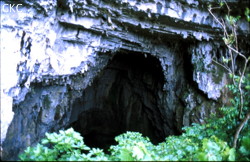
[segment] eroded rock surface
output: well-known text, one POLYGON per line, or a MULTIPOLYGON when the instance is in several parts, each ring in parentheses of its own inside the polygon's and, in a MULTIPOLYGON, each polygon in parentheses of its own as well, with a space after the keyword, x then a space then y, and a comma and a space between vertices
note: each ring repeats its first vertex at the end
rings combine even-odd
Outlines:
MULTIPOLYGON (((142 1, 130 0, 116 0, 112 1, 104 0, 54 0, 44 1, 18 0, 20 1, 1 1, 1 7, 11 4, 20 4, 17 12, 9 12, 1 11, 1 145, 3 149, 3 159, 10 160, 17 160, 17 155, 30 145, 34 145, 43 137, 45 132, 57 131, 72 125, 84 134, 88 135, 92 132, 99 131, 100 123, 92 118, 108 121, 104 123, 108 143, 109 137, 128 129, 140 131, 158 141, 168 135, 181 133, 181 128, 194 122, 204 123, 203 119, 214 111, 215 105, 221 102, 221 88, 228 82, 223 69, 212 63, 212 58, 221 59, 219 56, 227 51, 221 40, 222 30, 209 14, 206 8, 208 4, 215 1, 183 0, 146 0, 142 1), (114 127, 121 127, 121 130, 112 129, 108 126, 112 120, 117 120, 122 124, 114 127), (127 55, 120 59, 121 55, 127 55)), ((242 50, 249 51, 249 25, 240 19, 240 39, 243 43, 242 50)), ((236 1, 229 1, 229 5, 238 7, 247 6, 248 1, 241 1, 236 5, 236 1)))

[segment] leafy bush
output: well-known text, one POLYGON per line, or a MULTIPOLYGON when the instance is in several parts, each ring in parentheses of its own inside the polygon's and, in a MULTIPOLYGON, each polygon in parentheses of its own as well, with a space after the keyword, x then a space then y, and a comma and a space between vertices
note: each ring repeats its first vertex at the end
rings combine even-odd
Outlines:
MULTIPOLYGON (((156 145, 152 144, 147 137, 142 137, 141 133, 133 132, 128 132, 116 137, 116 140, 119 144, 115 146, 111 146, 111 160, 118 161, 164 161, 194 160, 203 160, 210 161, 208 160, 214 161, 214 160, 218 161, 227 160, 231 161, 235 160, 235 153, 234 149, 230 149, 226 142, 223 141, 214 136, 210 138, 203 138, 198 135, 192 134, 184 134, 181 136, 173 136, 167 137, 165 141, 156 145), (200 137, 202 139, 197 139, 200 137)), ((197 129, 195 126, 192 128, 197 129)), ((191 129, 188 130, 191 131, 191 129)))
POLYGON ((245 136, 244 134, 240 141, 240 147, 238 151, 239 152, 238 157, 239 160, 246 161, 250 161, 250 130, 247 130, 249 131, 245 133, 245 136))
POLYGON ((120 136, 115 137, 115 139, 118 143, 119 144, 115 146, 111 146, 110 150, 111 154, 111 160, 118 161, 134 161, 134 160, 138 161, 142 161, 147 160, 145 161, 154 160, 154 148, 155 146, 150 142, 149 138, 145 137, 143 137, 140 133, 136 132, 127 132, 127 133, 119 135, 120 136))
MULTIPOLYGON (((165 142, 160 143, 157 145, 153 145, 147 137, 143 137, 139 132, 128 132, 120 135, 115 138, 119 145, 110 146, 110 155, 105 154, 102 149, 94 148, 90 148, 84 144, 83 139, 79 133, 75 132, 72 128, 64 131, 59 131, 59 133, 46 133, 46 138, 42 139, 41 143, 34 147, 28 147, 23 154, 19 155, 20 160, 25 161, 31 160, 34 161, 109 161, 107 160, 116 161, 162 161, 194 160, 214 160, 218 161, 225 160, 234 160, 235 154, 234 150, 229 148, 226 142, 223 141, 214 136, 210 138, 204 138, 192 133, 190 133, 196 129, 200 129, 193 126, 194 129, 188 129, 187 133, 180 136, 173 136, 167 137, 165 142)), ((244 149, 248 149, 248 145, 241 150, 245 153, 244 149)))
POLYGON ((223 141, 214 136, 212 136, 210 139, 204 138, 202 141, 202 147, 200 148, 199 149, 195 155, 193 160, 212 161, 234 161, 235 159, 235 152, 234 148, 229 148, 226 142, 223 141))
MULTIPOLYGON (((105 154, 102 149, 96 148, 90 148, 84 144, 83 137, 71 128, 67 130, 60 130, 59 133, 46 133, 46 138, 42 139, 41 142, 34 147, 29 147, 23 152, 25 153, 19 155, 20 160, 25 161, 109 161, 107 160, 116 161, 195 161, 233 161, 235 160, 250 161, 250 124, 245 124, 238 139, 238 148, 231 148, 234 137, 235 130, 241 122, 238 117, 239 113, 238 107, 240 103, 237 86, 233 85, 226 86, 231 90, 235 97, 231 99, 232 106, 223 107, 219 110, 221 111, 220 116, 213 114, 207 119, 207 123, 202 125, 193 123, 192 126, 183 128, 184 132, 181 136, 170 136, 166 138, 164 142, 154 145, 151 142, 148 137, 143 137, 139 132, 127 132, 114 138, 119 143, 110 147, 110 154, 105 154)), ((242 113, 242 119, 246 116, 250 106, 250 75, 248 74, 243 80, 244 103, 242 113)), ((236 83, 238 78, 234 75, 236 83)))
POLYGON ((37 146, 35 147, 28 147, 24 152, 24 153, 19 156, 20 160, 25 161, 101 161, 108 160, 103 151, 103 150, 96 148, 91 149, 87 146, 85 145, 83 141, 83 137, 81 137, 80 133, 76 132, 71 128, 69 129, 64 131, 60 130, 59 134, 55 133, 46 133, 46 138, 42 139, 41 144, 37 144, 37 146))
MULTIPOLYGON (((245 75, 250 57, 240 52, 237 41, 237 22, 240 18, 240 16, 235 17, 229 14, 230 8, 225 1, 220 1, 220 7, 212 8, 210 4, 209 8, 209 12, 219 24, 223 27, 224 33, 223 39, 229 51, 230 57, 225 59, 222 55, 222 63, 212 60, 229 71, 234 84, 227 86, 234 96, 231 100, 232 105, 227 107, 220 108, 221 116, 211 115, 206 124, 202 125, 194 124, 192 126, 183 128, 185 132, 180 136, 170 136, 166 138, 164 142, 154 145, 150 142, 149 138, 143 136, 137 132, 128 132, 120 135, 115 138, 119 145, 109 147, 110 154, 105 154, 102 149, 96 148, 90 148, 84 144, 83 139, 79 133, 75 132, 72 128, 58 133, 46 133, 46 138, 42 139, 41 143, 34 147, 28 147, 23 154, 19 155, 20 160, 25 161, 29 160, 34 161, 105 161, 109 160, 116 161, 176 161, 184 160, 191 161, 233 161, 235 160, 250 161, 250 125, 247 120, 239 131, 241 133, 239 137, 234 137, 235 131, 249 112, 250 102, 250 74, 245 75), (226 5, 228 11, 225 20, 217 18, 211 10, 221 8, 226 5), (239 70, 238 77, 235 69, 237 67, 235 61, 238 56, 245 61, 243 68, 239 70), (234 148, 229 147, 239 140, 239 146, 234 148), (231 64, 231 67, 227 65, 231 64)), ((245 13, 248 23, 250 20, 250 10, 246 8, 245 13)))
MULTIPOLYGON (((154 145, 150 142, 149 138, 143 136, 137 132, 128 132, 120 135, 115 138, 119 145, 109 147, 110 154, 105 154, 102 149, 94 148, 90 148, 84 144, 83 139, 79 133, 75 132, 72 128, 58 133, 46 133, 46 138, 42 139, 41 143, 34 147, 28 147, 23 154, 19 155, 20 160, 25 161, 27 160, 38 161, 105 161, 109 160, 116 161, 178 161, 182 160, 193 161, 233 161, 235 160, 250 161, 250 125, 248 122, 248 118, 250 103, 250 74, 246 74, 248 65, 250 59, 249 54, 243 53, 239 49, 237 38, 237 22, 241 17, 229 15, 231 10, 225 1, 221 1, 218 7, 213 7, 209 5, 209 11, 216 21, 220 24, 224 31, 224 37, 222 38, 228 48, 230 57, 225 59, 222 55, 222 62, 213 59, 214 62, 228 70, 232 79, 234 84, 227 86, 234 96, 231 100, 232 105, 227 107, 220 108, 221 116, 217 116, 216 114, 212 114, 205 125, 193 124, 192 126, 183 128, 185 132, 180 136, 170 136, 166 138, 164 142, 154 145), (212 10, 217 9, 224 9, 229 10, 224 20, 219 18, 214 15, 212 10), (242 68, 236 64, 236 56, 244 60, 242 68), (236 67, 238 67, 240 72, 236 73, 236 67), (239 144, 237 148, 236 144, 237 139, 239 144), (231 145, 235 148, 230 148, 231 145)), ((250 20, 250 11, 247 7, 244 13, 249 23, 250 20)))
MULTIPOLYGON (((211 115, 206 124, 201 125, 193 123, 192 126, 183 128, 184 132, 181 136, 170 136, 166 138, 164 142, 154 145, 151 142, 148 137, 143 137, 139 132, 127 132, 114 138, 119 143, 110 147, 110 154, 105 154, 102 149, 96 148, 90 148, 84 144, 83 137, 71 128, 65 131, 61 130, 57 133, 46 133, 46 138, 42 139, 41 142, 34 147, 28 147, 23 154, 19 155, 20 160, 25 161, 106 161, 177 161, 200 161, 233 161, 235 160, 250 161, 250 124, 245 124, 238 139, 239 143, 237 148, 231 148, 235 131, 238 126, 241 122, 238 117, 239 113, 238 109, 240 102, 238 92, 238 88, 234 85, 228 85, 227 87, 231 90, 235 97, 231 101, 232 105, 227 107, 222 107, 220 116, 213 114, 211 115)), ((248 74, 243 80, 244 104, 242 114, 241 113, 243 119, 249 110, 250 96, 250 75, 248 74)), ((237 81, 237 76, 234 76, 236 83, 237 81)))
MULTIPOLYGON (((239 113, 238 109, 240 102, 238 92, 238 88, 234 85, 228 85, 227 87, 231 90, 235 97, 231 101, 232 105, 227 107, 222 107, 220 117, 213 113, 207 121, 207 123, 202 125, 193 123, 192 126, 183 128, 184 132, 181 136, 170 136, 166 138, 164 142, 154 145, 151 142, 148 137, 143 137, 139 132, 127 132, 114 138, 119 143, 110 147, 110 154, 105 154, 102 149, 96 148, 90 148, 84 144, 83 137, 71 128, 67 130, 60 130, 59 133, 46 133, 46 138, 42 139, 41 142, 34 147, 28 147, 23 154, 19 155, 20 160, 25 161, 109 161, 164 161, 196 161, 200 160, 205 161, 233 161, 235 160, 250 161, 250 124, 245 124, 238 139, 239 143, 237 148, 231 148, 234 136, 235 130, 241 122, 238 117, 239 113)), ((249 74, 243 79, 244 101, 243 110, 241 115, 244 118, 249 110, 250 105, 250 76, 249 74)), ((237 76, 234 76, 236 83, 237 81, 237 76)))

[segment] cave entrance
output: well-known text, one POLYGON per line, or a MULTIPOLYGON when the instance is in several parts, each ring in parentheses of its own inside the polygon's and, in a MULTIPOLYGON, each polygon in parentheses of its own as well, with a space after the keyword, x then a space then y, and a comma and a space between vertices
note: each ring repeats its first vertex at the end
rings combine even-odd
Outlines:
POLYGON ((69 127, 73 127, 75 131, 80 132, 83 137, 86 144, 91 147, 97 147, 105 149, 109 148, 110 145, 115 144, 114 137, 127 131, 134 131, 142 133, 144 136, 148 136, 154 144, 164 141, 166 134, 164 130, 164 117, 162 104, 164 77, 159 60, 152 56, 139 53, 118 53, 113 58, 99 75, 94 80, 92 84, 84 90, 82 97, 77 99, 74 103, 69 127))

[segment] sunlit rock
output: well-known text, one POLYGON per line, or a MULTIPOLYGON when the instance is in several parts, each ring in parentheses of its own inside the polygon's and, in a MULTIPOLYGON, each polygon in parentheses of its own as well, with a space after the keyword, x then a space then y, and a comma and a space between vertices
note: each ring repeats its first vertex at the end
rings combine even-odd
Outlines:
MULTIPOLYGON (((36 144, 44 136, 45 132, 53 132, 73 126, 86 137, 89 145, 97 146, 91 140, 104 141, 99 146, 105 148, 112 143, 111 138, 125 130, 139 131, 148 136, 156 143, 168 136, 182 133, 181 127, 189 125, 193 122, 203 123, 205 117, 209 115, 220 101, 222 95, 221 90, 227 82, 226 73, 222 68, 214 63, 212 59, 220 59, 220 54, 228 52, 221 38, 223 34, 221 27, 213 19, 207 10, 207 2, 214 2, 213 0, 207 1, 185 0, 147 0, 143 1, 129 0, 116 0, 112 1, 102 0, 54 0, 44 1, 21 0, 19 1, 1 1, 1 146, 3 150, 3 160, 17 160, 17 156, 28 146, 36 144), (13 11, 7 10, 10 4, 16 6, 13 11)), ((240 20, 240 40, 244 44, 241 49, 246 50, 249 45, 249 26, 244 20, 240 20)), ((241 2, 240 6, 247 6, 247 2, 241 2)), ((230 6, 236 6, 233 1, 230 6)))

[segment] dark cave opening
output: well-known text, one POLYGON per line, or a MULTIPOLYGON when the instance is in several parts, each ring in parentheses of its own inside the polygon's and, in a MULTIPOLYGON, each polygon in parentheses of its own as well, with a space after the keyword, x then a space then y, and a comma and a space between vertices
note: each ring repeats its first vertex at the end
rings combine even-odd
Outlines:
POLYGON ((163 91, 164 77, 159 60, 153 56, 139 53, 118 53, 109 62, 105 69, 94 79, 93 83, 84 90, 81 98, 76 99, 73 105, 69 127, 73 127, 75 131, 80 132, 84 139, 84 141, 88 146, 101 148, 107 150, 110 146, 115 144, 114 137, 127 131, 132 131, 139 132, 148 137, 155 144, 163 141, 168 134, 165 127, 164 121, 165 117, 163 112, 164 106, 162 101, 164 97, 163 91))

